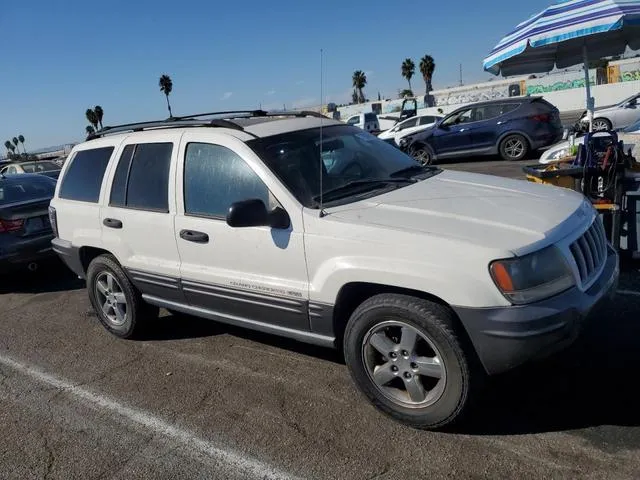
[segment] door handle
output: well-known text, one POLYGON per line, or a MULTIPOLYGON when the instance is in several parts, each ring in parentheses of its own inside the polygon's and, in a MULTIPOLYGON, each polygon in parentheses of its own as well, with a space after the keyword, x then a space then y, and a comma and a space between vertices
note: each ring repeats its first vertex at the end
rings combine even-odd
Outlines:
POLYGON ((180 237, 185 240, 197 243, 209 243, 209 237, 207 233, 189 230, 180 230, 180 237))
POLYGON ((119 220, 111 218, 106 218, 102 221, 104 225, 110 228, 121 229, 123 226, 122 222, 119 220))

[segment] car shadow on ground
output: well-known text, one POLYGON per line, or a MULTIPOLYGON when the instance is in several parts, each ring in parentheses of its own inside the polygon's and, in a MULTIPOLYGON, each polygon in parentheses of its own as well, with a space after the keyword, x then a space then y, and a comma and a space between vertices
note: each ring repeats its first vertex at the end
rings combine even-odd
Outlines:
MULTIPOLYGON (((623 315, 612 316, 604 311, 591 319, 582 336, 573 347, 553 357, 490 379, 484 393, 464 426, 459 427, 467 434, 486 435, 513 435, 573 430, 605 425, 626 426, 640 426, 639 390, 637 386, 638 373, 640 369, 640 350, 637 345, 640 334, 640 325, 637 321, 637 299, 623 315)), ((631 302, 625 298, 622 302, 631 302)))
MULTIPOLYGON (((614 318, 605 311, 591 318, 582 336, 570 349, 547 359, 518 368, 508 373, 490 378, 478 401, 464 422, 454 428, 451 432, 473 435, 517 435, 581 429, 603 425, 640 426, 639 392, 635 380, 640 369, 640 351, 637 347, 640 336, 640 323, 636 321, 639 300, 622 298, 617 308, 622 313, 614 318)), ((281 337, 248 330, 186 315, 168 315, 161 317, 141 340, 158 341, 213 336, 225 334, 327 361, 344 364, 343 356, 335 350, 310 345, 281 337)))
POLYGON ((9 273, 0 274, 0 294, 19 293, 27 293, 31 294, 57 292, 73 290, 84 288, 85 284, 74 274, 58 258, 52 258, 39 264, 37 271, 29 271, 25 268, 9 273))
POLYGON ((270 346, 338 363, 344 363, 341 354, 335 350, 304 343, 284 337, 247 329, 189 315, 177 313, 173 314, 161 311, 160 317, 149 324, 139 339, 145 341, 165 341, 207 337, 222 335, 230 335, 270 346))

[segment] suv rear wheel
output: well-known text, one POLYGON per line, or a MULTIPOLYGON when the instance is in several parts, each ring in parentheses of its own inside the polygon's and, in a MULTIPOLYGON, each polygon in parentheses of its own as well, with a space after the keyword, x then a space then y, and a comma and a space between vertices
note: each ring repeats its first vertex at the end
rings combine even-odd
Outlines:
POLYGON ((504 138, 500 144, 499 151, 500 154, 503 159, 509 161, 513 161, 522 160, 527 155, 529 148, 526 138, 518 134, 512 134, 504 138))
POLYGON ((345 330, 344 345, 345 359, 353 379, 368 399, 380 410, 395 419, 414 427, 426 429, 440 428, 453 422, 469 404, 469 394, 471 382, 471 370, 469 361, 454 330, 452 313, 441 305, 414 297, 392 294, 382 294, 368 299, 355 310, 345 330))
POLYGON ((98 318, 105 328, 113 334, 122 338, 132 338, 140 332, 142 323, 147 319, 157 317, 159 309, 150 305, 143 301, 141 295, 129 280, 121 267, 112 255, 102 255, 97 257, 91 262, 87 271, 87 286, 90 300, 98 318))

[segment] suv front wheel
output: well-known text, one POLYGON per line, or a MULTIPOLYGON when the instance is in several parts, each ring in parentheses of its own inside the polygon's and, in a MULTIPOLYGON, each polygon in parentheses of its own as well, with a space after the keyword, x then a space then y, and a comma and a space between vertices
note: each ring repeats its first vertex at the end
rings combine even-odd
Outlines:
POLYGON ((344 349, 345 359, 352 377, 363 393, 378 409, 397 420, 414 427, 426 429, 441 428, 457 419, 468 406, 471 381, 470 362, 453 327, 452 313, 446 308, 438 304, 410 296, 391 294, 382 294, 368 299, 357 308, 348 322, 344 339, 344 349))
POLYGON ((106 329, 116 336, 123 338, 132 338, 139 333, 144 320, 158 316, 159 309, 144 302, 139 292, 127 277, 120 265, 111 255, 102 255, 97 257, 91 262, 87 271, 87 285, 90 301, 100 321, 106 329))
POLYGON ((412 147, 410 154, 412 158, 413 158, 422 165, 431 165, 434 160, 434 155, 432 149, 426 145, 421 144, 416 146, 412 147))

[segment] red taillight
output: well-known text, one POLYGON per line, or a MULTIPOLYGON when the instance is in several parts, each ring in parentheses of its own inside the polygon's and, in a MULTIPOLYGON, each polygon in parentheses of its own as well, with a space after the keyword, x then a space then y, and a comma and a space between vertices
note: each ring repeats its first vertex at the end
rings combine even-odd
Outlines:
POLYGON ((23 227, 24 221, 23 219, 13 220, 4 220, 0 219, 0 233, 5 233, 17 231, 23 227))
POLYGON ((550 114, 539 114, 531 117, 533 120, 546 123, 550 122, 552 118, 550 114))
POLYGON ((58 237, 57 218, 57 214, 55 208, 49 205, 48 210, 49 218, 51 227, 55 236, 58 237))

